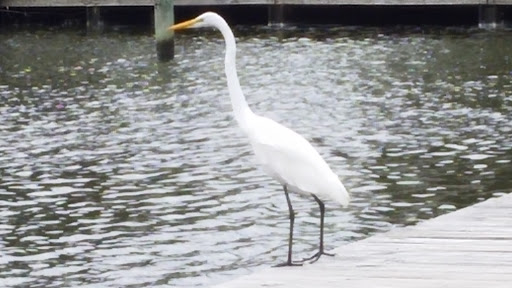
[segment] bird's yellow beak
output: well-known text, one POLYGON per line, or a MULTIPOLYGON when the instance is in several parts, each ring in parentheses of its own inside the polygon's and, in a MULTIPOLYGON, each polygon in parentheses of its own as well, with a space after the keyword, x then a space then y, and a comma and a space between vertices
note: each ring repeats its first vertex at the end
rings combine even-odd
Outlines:
POLYGON ((171 31, 186 29, 192 26, 201 20, 199 19, 195 18, 193 19, 176 24, 169 27, 168 30, 173 30, 171 31))

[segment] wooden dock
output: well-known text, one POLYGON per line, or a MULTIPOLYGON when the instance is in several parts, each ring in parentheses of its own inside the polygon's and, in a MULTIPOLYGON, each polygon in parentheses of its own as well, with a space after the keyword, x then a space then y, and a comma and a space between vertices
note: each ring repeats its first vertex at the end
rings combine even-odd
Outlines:
MULTIPOLYGON (((176 6, 206 6, 229 5, 385 5, 398 5, 402 6, 407 5, 512 5, 512 0, 174 0, 176 6)), ((63 0, 0 0, 0 6, 21 7, 52 7, 75 6, 153 6, 156 0, 63 0)))
POLYGON ((343 246, 335 250, 336 257, 323 257, 316 263, 300 267, 276 268, 268 268, 260 271, 217 286, 217 288, 262 287, 271 288, 299 287, 388 288, 450 288, 507 288, 512 287, 512 193, 498 198, 493 198, 478 204, 411 226, 397 229, 343 246))
MULTIPOLYGON (((213 10, 227 16, 232 24, 306 24, 371 25, 477 25, 484 28, 502 27, 507 23, 512 23, 512 0, 0 0, 0 23, 22 23, 28 21, 33 22, 45 20, 44 16, 50 8, 58 11, 47 17, 54 23, 59 21, 64 23, 66 15, 63 9, 81 9, 85 11, 86 22, 90 24, 108 22, 111 18, 118 19, 121 13, 108 13, 108 9, 125 8, 132 9, 132 14, 120 17, 134 20, 147 18, 148 10, 157 7, 162 3, 171 1, 175 8, 176 20, 184 20, 207 10, 213 10), (51 20, 53 16, 58 16, 58 21, 51 20), (42 11, 33 9, 47 9, 42 11)), ((93 25, 87 25, 93 30, 101 30, 93 25)), ((82 15, 77 10, 69 15, 82 15)))

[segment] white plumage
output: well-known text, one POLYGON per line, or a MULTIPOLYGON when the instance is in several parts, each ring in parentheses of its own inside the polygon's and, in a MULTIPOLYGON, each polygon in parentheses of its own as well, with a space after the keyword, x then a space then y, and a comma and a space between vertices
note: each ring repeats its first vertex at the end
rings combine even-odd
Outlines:
POLYGON ((334 174, 327 164, 313 146, 302 136, 290 129, 268 118, 262 117, 255 115, 250 128, 247 134, 255 154, 256 158, 266 172, 281 184, 288 186, 290 191, 296 192, 305 195, 315 194, 322 199, 330 199, 335 201, 346 207, 349 202, 349 198, 348 193, 336 174, 334 174))
POLYGON ((330 199, 346 207, 350 200, 349 194, 337 176, 330 168, 314 147, 303 137, 292 130, 270 119, 254 114, 247 104, 238 79, 236 68, 236 45, 234 35, 225 20, 217 14, 212 12, 207 12, 193 19, 171 26, 171 30, 202 27, 216 27, 224 37, 226 46, 225 59, 225 71, 228 84, 228 88, 235 117, 240 127, 248 138, 257 160, 262 166, 265 172, 275 179, 283 186, 289 210, 290 220, 289 248, 287 262, 277 266, 284 266, 301 265, 291 261, 294 218, 294 213, 288 194, 288 190, 305 195, 311 195, 319 205, 321 214, 319 251, 311 257, 303 260, 318 260, 321 255, 331 255, 324 252, 323 241, 324 204, 320 199, 330 199))

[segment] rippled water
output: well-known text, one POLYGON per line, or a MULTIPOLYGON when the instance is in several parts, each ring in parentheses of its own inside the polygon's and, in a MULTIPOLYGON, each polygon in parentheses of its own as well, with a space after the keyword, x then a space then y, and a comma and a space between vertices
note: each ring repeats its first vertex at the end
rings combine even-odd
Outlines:
MULTIPOLYGON (((223 42, 218 32, 198 31, 177 35, 175 62, 157 65, 152 37, 147 34, 111 33, 95 36, 72 30, 1 31, 0 37, 0 277, 4 287, 139 287, 202 286, 218 283, 283 260, 286 254, 288 219, 286 202, 280 187, 255 166, 249 146, 232 118, 223 72, 223 42)), ((239 28, 236 32, 239 42, 238 66, 243 88, 253 109, 298 131, 312 141, 353 195, 353 204, 346 210, 327 202, 326 245, 332 248, 399 226, 413 224, 512 190, 512 35, 508 32, 488 32, 463 28, 393 29, 324 28, 298 29, 239 28)), ((295 256, 310 255, 316 248, 318 231, 317 204, 311 199, 292 197, 297 213, 295 256)))

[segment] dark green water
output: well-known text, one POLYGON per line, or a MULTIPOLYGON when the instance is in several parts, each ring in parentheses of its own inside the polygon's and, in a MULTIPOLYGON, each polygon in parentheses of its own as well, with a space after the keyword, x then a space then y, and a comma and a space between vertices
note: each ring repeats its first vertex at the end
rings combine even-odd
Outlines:
MULTIPOLYGON (((232 119, 223 70, 223 42, 218 32, 194 31, 177 36, 175 62, 157 65, 152 36, 138 33, 108 33, 93 37, 74 30, 44 30, 0 32, 0 280, 3 287, 141 287, 204 286, 222 282, 283 260, 287 251, 288 216, 286 202, 279 186, 255 166, 249 145, 232 119)), ((239 41, 238 67, 243 89, 253 110, 291 127, 312 141, 352 194, 353 202, 347 210, 327 202, 326 247, 332 248, 401 226, 410 225, 512 191, 512 35, 509 31, 491 32, 463 28, 297 29, 238 28, 235 32, 239 41)), ((292 197, 297 214, 295 252, 297 257, 308 256, 317 248, 318 212, 314 200, 292 197)))

